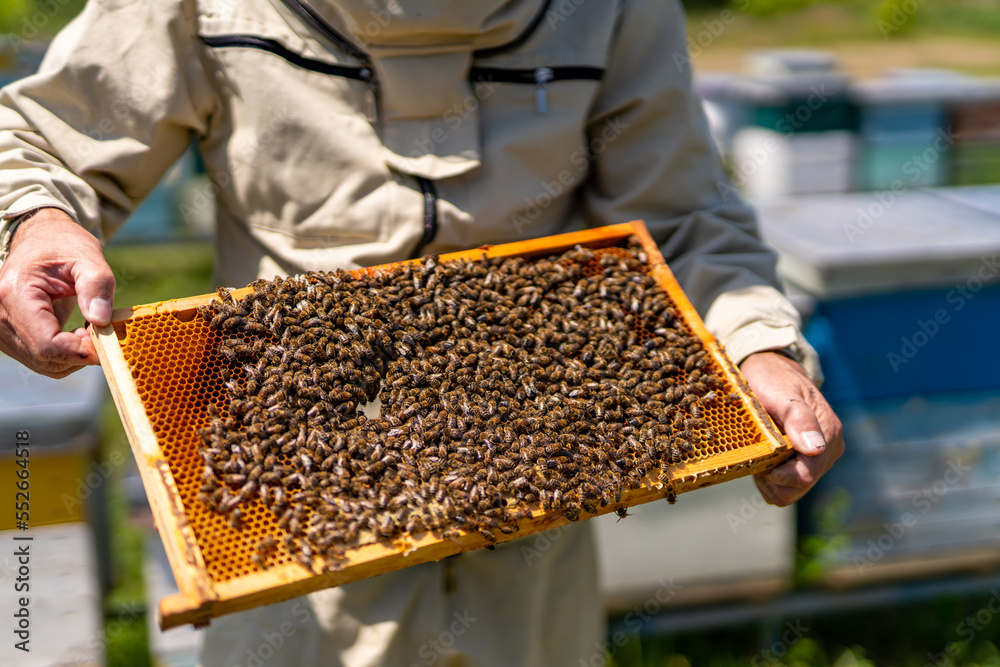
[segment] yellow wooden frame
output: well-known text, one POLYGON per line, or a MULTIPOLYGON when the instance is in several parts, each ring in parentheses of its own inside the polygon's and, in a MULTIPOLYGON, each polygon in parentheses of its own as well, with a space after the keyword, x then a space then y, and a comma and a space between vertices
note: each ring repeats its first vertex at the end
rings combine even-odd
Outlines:
MULTIPOLYGON (((217 616, 294 598, 303 594, 487 546, 487 541, 476 531, 454 539, 443 539, 427 532, 392 543, 371 543, 348 552, 348 565, 338 571, 317 574, 295 563, 283 565, 218 583, 208 575, 199 545, 189 525, 168 461, 161 450, 144 405, 140 397, 116 333, 128 319, 150 314, 168 312, 191 317, 197 307, 218 298, 214 293, 115 310, 109 326, 92 327, 91 333, 131 446, 167 556, 180 592, 160 600, 160 627, 165 629, 185 624, 204 625, 217 616)), ((627 223, 544 238, 480 248, 444 255, 439 260, 504 256, 527 257, 556 254, 578 245, 594 248, 621 245, 630 236, 639 237, 647 255, 651 273, 670 296, 687 325, 699 337, 724 376, 739 391, 743 405, 762 435, 760 442, 698 460, 678 464, 665 471, 676 494, 770 469, 791 455, 791 448, 754 396, 735 365, 707 329, 681 289, 642 221, 627 223)), ((538 509, 529 518, 521 520, 516 534, 496 535, 501 542, 569 523, 561 514, 538 509)), ((622 505, 631 506, 664 499, 664 485, 655 469, 644 479, 641 488, 622 493, 622 505)), ((236 300, 253 290, 244 287, 231 293, 236 300)), ((603 515, 616 509, 609 505, 598 512, 603 515)), ((375 271, 382 267, 361 270, 375 271)))

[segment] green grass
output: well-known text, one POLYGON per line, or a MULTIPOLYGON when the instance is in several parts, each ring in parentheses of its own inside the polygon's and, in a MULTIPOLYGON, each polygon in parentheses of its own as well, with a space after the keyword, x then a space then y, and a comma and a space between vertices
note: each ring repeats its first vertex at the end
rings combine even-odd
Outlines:
POLYGON ((106 250, 106 256, 116 278, 116 307, 123 307, 169 299, 202 294, 213 291, 215 287, 213 280, 214 254, 211 244, 204 242, 155 245, 110 245, 106 250))
POLYGON ((106 667, 150 667, 152 663, 149 651, 148 628, 144 616, 123 615, 125 616, 106 618, 105 629, 106 667))
POLYGON ((935 2, 931 0, 841 0, 836 2, 809 0, 737 0, 727 3, 725 8, 688 3, 688 34, 695 36, 705 29, 705 23, 718 19, 724 8, 734 12, 734 18, 719 35, 713 35, 711 47, 768 48, 822 48, 844 43, 871 43, 896 42, 904 48, 930 40, 957 38, 971 40, 970 46, 980 40, 994 40, 1000 31, 1000 0, 961 0, 954 2, 935 2), (783 5, 787 8, 780 12, 775 5, 783 5))
POLYGON ((32 39, 38 36, 50 36, 80 12, 86 0, 0 0, 0 33, 10 33, 23 39, 32 39))
MULTIPOLYGON (((972 36, 988 38, 995 38, 1000 27, 1000 3, 996 0, 954 0, 947 2, 936 2, 924 0, 917 11, 911 13, 912 20, 906 22, 907 28, 900 31, 900 37, 910 34, 914 36, 972 36)), ((879 2, 856 2, 864 18, 869 22, 883 21, 902 23, 902 16, 907 14, 905 7, 913 5, 902 0, 886 0, 879 2)))

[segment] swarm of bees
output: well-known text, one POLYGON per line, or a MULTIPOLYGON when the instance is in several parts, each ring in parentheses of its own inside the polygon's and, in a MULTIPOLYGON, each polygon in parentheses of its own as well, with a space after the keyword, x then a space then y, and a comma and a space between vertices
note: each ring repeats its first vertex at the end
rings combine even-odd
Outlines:
MULTIPOLYGON (((739 399, 712 370, 704 347, 679 318, 668 296, 645 271, 646 258, 637 240, 615 253, 578 247, 559 255, 531 261, 515 257, 439 263, 436 257, 359 278, 346 272, 318 273, 253 283, 254 292, 236 302, 226 289, 198 313, 221 335, 219 367, 229 402, 209 408, 211 423, 201 434, 205 467, 199 500, 240 528, 245 504, 256 497, 276 515, 288 548, 306 568, 338 568, 348 548, 430 530, 450 539, 465 531, 477 531, 490 542, 518 531, 518 521, 539 507, 575 520, 612 504, 623 518, 622 492, 639 487, 646 474, 695 456, 716 437, 701 413, 712 402, 739 399), (362 407, 380 399, 379 416, 367 417, 362 407)), ((253 558, 261 568, 276 541, 266 537, 253 558)))

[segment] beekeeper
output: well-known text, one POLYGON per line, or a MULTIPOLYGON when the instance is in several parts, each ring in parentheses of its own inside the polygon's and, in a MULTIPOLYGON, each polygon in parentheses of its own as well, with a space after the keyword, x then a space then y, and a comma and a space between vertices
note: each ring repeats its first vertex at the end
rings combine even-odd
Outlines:
MULTIPOLYGON (((81 15, 55 39, 38 74, 6 87, 0 96, 0 201, 3 262, 0 272, 0 349, 37 372, 60 378, 97 359, 85 331, 61 331, 75 298, 87 320, 108 323, 115 282, 101 245, 117 230, 194 138, 204 160, 217 204, 217 279, 238 287, 257 278, 368 265, 644 218, 685 290, 800 454, 756 482, 767 501, 784 506, 801 497, 842 452, 839 423, 816 389, 818 362, 799 332, 797 313, 775 288, 774 255, 760 242, 751 210, 731 192, 691 88, 680 4, 663 0, 165 0, 91 0, 81 15)), ((204 665, 557 665, 598 664, 603 629, 590 526, 585 522, 561 532, 537 558, 527 559, 517 542, 432 563, 215 620, 205 634, 204 665)))

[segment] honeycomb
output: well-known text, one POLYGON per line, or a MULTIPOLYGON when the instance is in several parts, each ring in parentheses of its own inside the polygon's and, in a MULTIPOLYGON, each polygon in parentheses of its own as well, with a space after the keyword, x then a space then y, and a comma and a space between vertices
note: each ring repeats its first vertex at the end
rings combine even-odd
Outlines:
MULTIPOLYGON (((702 407, 703 417, 716 434, 715 442, 711 446, 699 446, 693 459, 703 459, 725 452, 760 443, 762 439, 760 431, 749 413, 742 405, 727 401, 716 401, 702 407)), ((611 254, 624 259, 630 256, 627 250, 618 246, 594 250, 594 259, 584 265, 584 275, 594 276, 601 271, 600 260, 604 254, 611 254)), ((638 322, 636 328, 640 340, 645 342, 653 336, 651 329, 643 322, 638 322)), ((714 358, 709 357, 711 362, 707 370, 713 371, 721 377, 725 377, 714 358)), ((695 335, 686 321, 680 328, 689 336, 695 335)), ((736 387, 730 386, 722 390, 727 393, 737 391, 736 387)), ((682 370, 681 380, 686 383, 688 373, 682 370)))
MULTIPOLYGON (((210 421, 208 405, 226 406, 229 399, 219 370, 227 366, 234 377, 242 372, 238 361, 228 361, 217 352, 221 337, 188 308, 170 312, 140 315, 115 324, 122 352, 163 454, 169 465, 186 515, 186 520, 201 551, 209 577, 216 583, 226 582, 260 571, 253 559, 258 544, 267 536, 275 537, 275 547, 264 554, 268 568, 294 562, 294 557, 285 546, 283 529, 279 528, 276 517, 256 497, 243 504, 243 526, 234 530, 223 515, 210 511, 198 498, 204 464, 198 452, 200 441, 199 430, 207 427, 210 421)), ((702 416, 716 435, 709 443, 699 443, 685 461, 707 460, 716 455, 761 443, 763 437, 759 426, 742 401, 716 400, 702 406, 702 416)), ((605 253, 624 258, 631 256, 623 246, 595 249, 595 258, 584 266, 585 273, 593 275, 601 272, 600 259, 605 253)), ((726 379, 716 360, 709 354, 709 367, 704 369, 726 379)), ((636 325, 638 335, 644 341, 653 335, 641 320, 636 325)), ((726 386, 719 392, 724 400, 727 393, 739 391, 737 386, 726 386)), ((692 335, 692 328, 685 323, 686 335, 692 335)))

